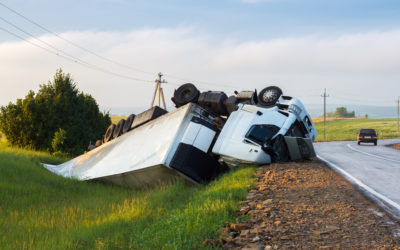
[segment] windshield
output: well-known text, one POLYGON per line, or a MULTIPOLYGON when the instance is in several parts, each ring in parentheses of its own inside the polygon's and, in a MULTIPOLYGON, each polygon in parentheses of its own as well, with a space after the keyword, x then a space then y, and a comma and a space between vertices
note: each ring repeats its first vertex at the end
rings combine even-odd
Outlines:
POLYGON ((246 135, 246 139, 247 138, 258 143, 262 145, 264 143, 268 140, 273 138, 272 137, 281 129, 277 126, 273 125, 253 125, 249 130, 246 135))
POLYGON ((362 134, 376 134, 376 131, 373 129, 361 129, 359 133, 362 134))

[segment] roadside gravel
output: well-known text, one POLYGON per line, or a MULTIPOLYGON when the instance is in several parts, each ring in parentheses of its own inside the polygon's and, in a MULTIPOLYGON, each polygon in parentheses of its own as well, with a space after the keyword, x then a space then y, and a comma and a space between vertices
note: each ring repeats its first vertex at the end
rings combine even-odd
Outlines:
POLYGON ((395 144, 393 145, 392 145, 389 147, 400 150, 400 144, 395 144))
POLYGON ((220 246, 225 249, 274 249, 289 248, 368 249, 400 249, 400 223, 390 219, 386 213, 365 197, 339 175, 315 158, 313 161, 292 163, 276 164, 260 167, 255 174, 256 186, 249 192, 238 213, 237 223, 227 225, 221 229, 221 237, 217 240, 207 240, 206 244, 220 246))

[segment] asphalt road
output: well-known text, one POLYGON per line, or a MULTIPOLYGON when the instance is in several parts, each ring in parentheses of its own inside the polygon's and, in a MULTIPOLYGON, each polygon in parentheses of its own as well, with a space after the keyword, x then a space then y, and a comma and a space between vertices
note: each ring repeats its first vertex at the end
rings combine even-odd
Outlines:
POLYGON ((378 140, 378 147, 372 144, 365 144, 357 145, 357 141, 322 142, 313 144, 319 158, 324 161, 332 168, 363 191, 368 196, 377 202, 382 207, 392 213, 395 217, 400 218, 400 150, 393 149, 386 146, 392 144, 400 143, 400 139, 390 139, 386 140, 378 140))

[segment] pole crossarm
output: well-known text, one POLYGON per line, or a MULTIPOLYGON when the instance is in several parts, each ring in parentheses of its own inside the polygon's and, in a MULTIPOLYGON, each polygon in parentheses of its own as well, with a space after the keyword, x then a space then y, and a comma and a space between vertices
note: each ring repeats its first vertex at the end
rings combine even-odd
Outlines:
POLYGON ((152 99, 150 107, 151 109, 154 105, 154 104, 156 97, 157 96, 157 105, 160 107, 160 103, 162 99, 163 107, 166 111, 166 105, 164 96, 162 87, 161 86, 162 83, 166 83, 168 82, 164 79, 161 79, 163 75, 161 72, 159 73, 158 74, 158 78, 155 80, 156 84, 152 99))

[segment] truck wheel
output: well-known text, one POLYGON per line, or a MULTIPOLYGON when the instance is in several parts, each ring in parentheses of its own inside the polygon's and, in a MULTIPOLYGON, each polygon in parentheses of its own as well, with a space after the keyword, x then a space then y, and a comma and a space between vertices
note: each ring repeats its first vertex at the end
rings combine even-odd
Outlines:
POLYGON ((108 128, 104 136, 104 142, 107 142, 113 139, 113 133, 116 126, 115 124, 111 124, 108 128))
POLYGON ((278 87, 274 86, 270 86, 270 87, 265 88, 259 93, 258 98, 258 104, 262 106, 269 107, 275 105, 279 98, 282 94, 282 90, 278 87))
POLYGON ((377 142, 374 142, 374 145, 377 146, 377 142))
POLYGON ((225 102, 225 106, 228 114, 229 116, 233 111, 237 110, 237 104, 239 103, 238 99, 234 96, 230 96, 225 102))
POLYGON ((123 134, 131 130, 131 127, 133 122, 135 118, 135 116, 136 115, 132 114, 130 115, 129 115, 125 122, 124 126, 123 127, 122 132, 123 134))
POLYGON ((113 138, 116 138, 122 134, 122 131, 125 123, 125 119, 121 119, 117 124, 113 132, 113 138))
POLYGON ((186 83, 181 86, 176 90, 174 92, 174 96, 172 100, 175 104, 177 108, 182 106, 190 102, 195 103, 196 103, 199 97, 200 93, 200 91, 191 83, 186 83))
POLYGON ((360 145, 360 142, 357 142, 358 145, 360 145))

